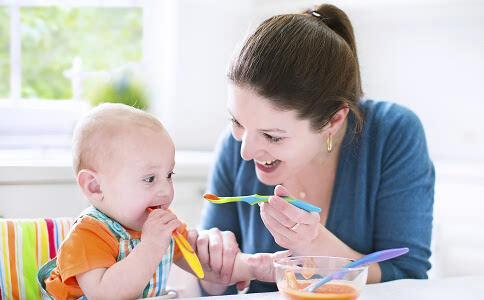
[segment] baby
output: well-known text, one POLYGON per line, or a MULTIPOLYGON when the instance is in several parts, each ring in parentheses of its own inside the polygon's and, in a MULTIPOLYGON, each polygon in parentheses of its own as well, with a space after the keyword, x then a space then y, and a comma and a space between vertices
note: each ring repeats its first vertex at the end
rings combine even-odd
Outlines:
MULTIPOLYGON (((73 165, 79 188, 91 204, 80 216, 59 249, 56 263, 45 282, 47 293, 56 299, 74 299, 84 296, 90 299, 100 298, 129 299, 162 295, 165 290, 168 275, 172 262, 189 271, 188 267, 172 238, 172 232, 176 230, 187 238, 188 232, 176 215, 168 209, 174 197, 173 177, 175 149, 172 140, 158 119, 146 112, 121 104, 103 104, 90 111, 78 124, 74 132, 73 155, 73 165)), ((255 279, 267 281, 274 281, 271 269, 273 255, 267 254, 250 255, 239 253, 235 259, 231 283, 255 279)), ((206 280, 219 280, 214 273, 206 272, 206 280)))

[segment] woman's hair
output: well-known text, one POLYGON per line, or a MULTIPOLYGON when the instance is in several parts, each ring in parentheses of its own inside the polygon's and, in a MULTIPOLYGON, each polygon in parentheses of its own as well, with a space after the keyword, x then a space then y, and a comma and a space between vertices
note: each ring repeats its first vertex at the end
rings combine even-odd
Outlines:
POLYGON ((300 14, 287 14, 274 16, 264 21, 245 42, 242 48, 229 67, 228 78, 235 84, 253 89, 260 95, 270 100, 275 106, 284 110, 296 110, 301 119, 310 119, 313 130, 320 130, 341 107, 348 106, 355 116, 357 131, 362 127, 362 115, 358 107, 359 100, 362 96, 361 80, 352 25, 344 12, 333 5, 323 4, 316 9, 300 14))

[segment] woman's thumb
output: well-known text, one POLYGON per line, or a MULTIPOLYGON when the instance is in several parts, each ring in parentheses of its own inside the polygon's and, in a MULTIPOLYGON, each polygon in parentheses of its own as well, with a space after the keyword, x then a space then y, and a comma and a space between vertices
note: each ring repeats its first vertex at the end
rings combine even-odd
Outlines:
POLYGON ((285 187, 281 185, 277 185, 274 190, 274 195, 282 197, 285 196, 289 196, 289 192, 285 187))

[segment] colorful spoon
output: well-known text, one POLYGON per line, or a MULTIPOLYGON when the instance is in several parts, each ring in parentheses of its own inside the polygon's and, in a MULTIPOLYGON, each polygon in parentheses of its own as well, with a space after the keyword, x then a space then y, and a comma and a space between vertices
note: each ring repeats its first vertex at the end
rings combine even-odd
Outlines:
MULTIPOLYGON (((184 236, 175 230, 172 234, 173 239, 179 248, 183 256, 186 261, 198 278, 203 279, 204 277, 204 272, 199 259, 193 249, 184 236)), ((151 212, 154 208, 148 208, 148 211, 151 212)))
POLYGON ((361 258, 350 263, 346 265, 339 270, 319 280, 314 282, 305 288, 304 291, 313 292, 318 288, 328 282, 335 279, 339 279, 343 277, 349 270, 347 269, 365 266, 374 263, 381 262, 387 260, 406 254, 410 250, 407 248, 396 248, 394 249, 390 249, 379 251, 366 255, 361 258))
MULTIPOLYGON (((219 197, 213 194, 204 194, 203 197, 206 200, 216 204, 220 204, 232 202, 238 202, 242 201, 252 205, 263 202, 268 202, 268 198, 271 196, 264 196, 256 194, 247 196, 231 197, 219 197)), ((299 208, 309 212, 321 212, 320 208, 302 200, 297 199, 289 197, 281 197, 289 203, 299 208)))

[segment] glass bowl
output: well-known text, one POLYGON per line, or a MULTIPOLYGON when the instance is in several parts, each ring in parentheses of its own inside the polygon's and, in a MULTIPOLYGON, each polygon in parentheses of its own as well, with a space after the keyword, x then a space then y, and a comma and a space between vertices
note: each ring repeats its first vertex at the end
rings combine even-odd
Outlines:
POLYGON ((292 300, 314 300, 318 299, 325 300, 353 300, 358 298, 363 288, 366 284, 368 272, 368 267, 348 268, 343 276, 337 279, 328 282, 317 289, 313 292, 303 290, 310 284, 326 276, 338 271, 344 266, 353 260, 339 257, 319 256, 298 256, 279 259, 274 262, 276 277, 276 281, 279 291, 285 299, 292 300))

